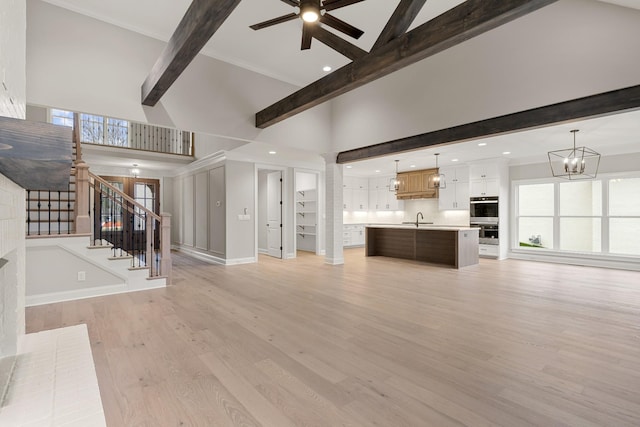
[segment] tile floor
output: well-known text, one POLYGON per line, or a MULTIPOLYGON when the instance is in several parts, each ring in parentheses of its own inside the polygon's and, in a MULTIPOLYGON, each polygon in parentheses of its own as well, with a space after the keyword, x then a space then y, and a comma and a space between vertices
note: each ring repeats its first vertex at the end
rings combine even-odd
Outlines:
POLYGON ((94 427, 106 426, 100 394, 86 326, 85 324, 26 335, 21 342, 18 357, 7 395, 0 411, 0 426, 31 427, 39 426, 94 427))

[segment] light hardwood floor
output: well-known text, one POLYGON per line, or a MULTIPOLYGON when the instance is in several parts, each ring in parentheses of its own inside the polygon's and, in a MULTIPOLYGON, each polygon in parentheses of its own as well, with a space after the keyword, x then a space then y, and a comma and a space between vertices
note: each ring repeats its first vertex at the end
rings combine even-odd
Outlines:
POLYGON ((477 426, 640 426, 640 273, 510 260, 481 260, 480 265, 458 270, 381 257, 363 257, 364 249, 345 250, 346 265, 334 267, 323 264, 323 258, 301 253, 297 259, 286 262, 262 256, 257 264, 228 267, 211 265, 174 253, 174 285, 163 289, 35 307, 27 310, 28 333, 87 322, 108 426, 477 426))

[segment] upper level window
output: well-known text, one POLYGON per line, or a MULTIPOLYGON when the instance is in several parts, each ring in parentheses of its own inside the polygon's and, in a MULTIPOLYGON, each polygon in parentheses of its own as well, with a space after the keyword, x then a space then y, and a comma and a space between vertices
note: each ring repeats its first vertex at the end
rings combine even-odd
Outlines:
POLYGON ((51 109, 51 123, 56 125, 60 125, 64 126, 73 127, 73 112, 69 111, 62 110, 56 109, 51 109))

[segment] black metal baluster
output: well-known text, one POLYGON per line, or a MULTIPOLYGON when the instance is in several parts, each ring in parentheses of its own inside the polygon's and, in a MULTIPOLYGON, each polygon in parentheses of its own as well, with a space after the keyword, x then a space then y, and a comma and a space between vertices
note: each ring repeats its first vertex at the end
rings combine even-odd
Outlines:
POLYGON ((38 201, 37 205, 38 209, 38 235, 41 235, 41 193, 39 189, 38 191, 38 201))
POLYGON ((131 221, 129 233, 130 233, 129 240, 129 251, 132 257, 132 267, 136 267, 135 262, 136 257, 135 244, 135 207, 132 206, 128 200, 126 205, 132 207, 133 212, 131 215, 131 221))
MULTIPOLYGON (((124 209, 124 205, 122 197, 117 194, 116 195, 119 199, 119 204, 122 217, 120 220, 121 230, 119 234, 120 240, 120 257, 124 256, 123 255, 124 243, 124 217, 125 213, 124 209)), ((117 206, 116 208, 116 213, 117 211, 117 206)))
POLYGON ((52 225, 51 218, 51 191, 48 191, 48 223, 47 230, 48 230, 47 234, 50 235, 51 235, 51 223, 52 225))
POLYGON ((31 205, 30 200, 31 202, 31 195, 30 197, 31 190, 27 190, 27 216, 26 220, 27 226, 27 233, 28 237, 30 235, 31 211, 31 205))
POLYGON ((115 195, 111 189, 107 188, 108 194, 111 195, 110 200, 110 206, 109 225, 108 230, 110 231, 108 241, 113 245, 113 256, 116 257, 117 255, 118 245, 117 238, 114 238, 115 222, 115 206, 116 202, 115 195))
POLYGON ((61 217, 62 213, 61 202, 61 191, 58 191, 58 235, 62 234, 61 233, 61 217))
MULTIPOLYGON (((98 198, 100 197, 100 193, 95 190, 95 187, 94 189, 94 196, 93 201, 94 202, 89 205, 90 209, 93 208, 93 218, 92 216, 94 226, 91 228, 93 228, 92 239, 92 246, 96 246, 96 238, 98 235, 98 230, 96 230, 97 225, 96 223, 97 219, 96 212, 96 207, 98 203, 98 198)), ((100 234, 102 228, 100 223, 100 234)), ((89 215, 91 216, 90 212, 89 215)))
POLYGON ((144 261, 144 265, 149 268, 149 274, 151 278, 152 274, 152 266, 148 263, 149 258, 149 254, 147 252, 147 239, 149 238, 148 234, 147 225, 147 213, 143 212, 140 219, 142 223, 140 229, 144 229, 144 233, 141 233, 141 255, 144 261))

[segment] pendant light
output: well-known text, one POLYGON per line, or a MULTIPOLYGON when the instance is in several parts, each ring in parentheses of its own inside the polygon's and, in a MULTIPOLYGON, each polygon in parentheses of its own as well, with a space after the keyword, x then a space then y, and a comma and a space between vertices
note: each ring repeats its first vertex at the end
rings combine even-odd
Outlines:
POLYGON ((591 179, 596 178, 599 166, 600 154, 586 147, 576 147, 576 134, 579 130, 575 129, 570 131, 573 135, 573 148, 552 151, 548 152, 548 156, 551 169, 553 176, 570 180, 591 179))
POLYGON ((446 189, 446 184, 445 175, 440 173, 439 172, 438 163, 438 159, 439 153, 435 153, 436 159, 436 173, 430 175, 428 181, 428 188, 435 189, 446 189))
POLYGON ((390 179, 389 185, 388 187, 390 192, 397 192, 399 188, 400 184, 398 177, 398 168, 399 160, 395 160, 395 167, 396 175, 390 179))

